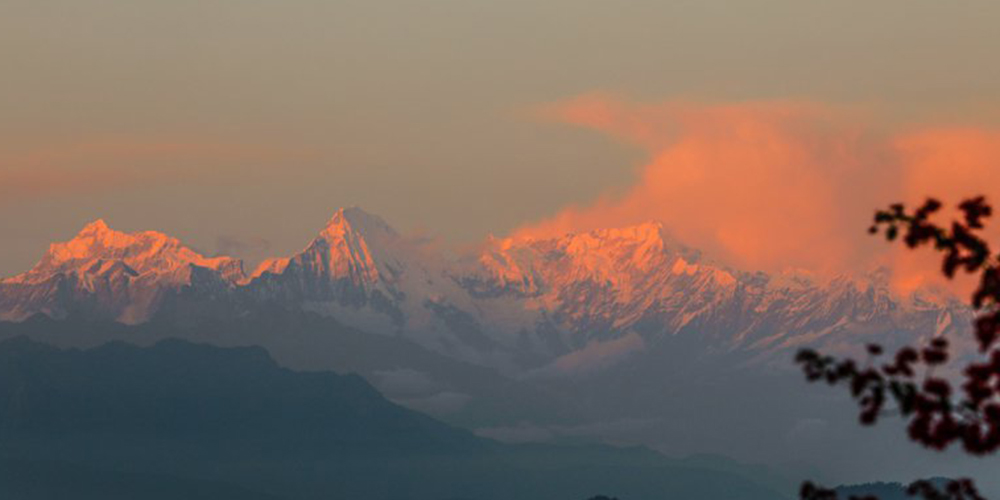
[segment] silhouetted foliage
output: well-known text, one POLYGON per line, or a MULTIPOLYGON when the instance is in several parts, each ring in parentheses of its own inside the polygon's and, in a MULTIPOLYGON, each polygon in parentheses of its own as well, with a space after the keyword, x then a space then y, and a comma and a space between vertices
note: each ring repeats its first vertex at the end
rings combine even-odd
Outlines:
MULTIPOLYGON (((800 496, 802 499, 815 500, 838 500, 837 490, 825 488, 816 485, 810 482, 804 482, 800 490, 800 496)), ((852 495, 847 498, 850 500, 873 500, 877 497, 870 495, 860 496, 852 495)))
MULTIPOLYGON (((919 496, 927 500, 982 500, 972 481, 968 479, 961 479, 957 480, 945 480, 937 482, 926 480, 920 480, 912 483, 904 490, 909 497, 919 496)), ((805 500, 836 500, 840 498, 837 490, 822 487, 806 481, 800 489, 800 499, 805 500)), ((848 495, 847 500, 879 500, 878 496, 866 493, 861 495, 848 495)))
MULTIPOLYGON (((912 500, 913 497, 908 493, 908 486, 897 482, 872 482, 866 483, 838 486, 835 490, 840 497, 870 498, 875 496, 881 500, 912 500)), ((950 480, 946 478, 939 477, 925 480, 935 486, 941 488, 946 488, 950 480)))
MULTIPOLYGON (((867 345, 868 360, 863 366, 851 359, 839 359, 806 349, 798 353, 796 359, 808 381, 847 386, 859 407, 859 420, 864 425, 873 425, 884 415, 897 414, 907 421, 910 439, 936 451, 959 443, 967 453, 975 455, 991 454, 1000 448, 1000 349, 996 346, 1000 329, 1000 256, 992 255, 989 245, 980 235, 992 210, 983 197, 965 200, 958 207, 962 214, 961 220, 952 221, 950 226, 939 226, 929 219, 943 207, 939 201, 931 198, 911 213, 900 203, 876 213, 870 232, 875 235, 881 231, 889 242, 901 238, 910 249, 928 245, 943 253, 941 272, 950 280, 960 272, 979 275, 979 282, 970 300, 977 314, 974 326, 980 359, 969 363, 962 371, 964 379, 957 391, 949 380, 935 375, 935 370, 949 361, 949 344, 947 339, 938 336, 923 346, 905 346, 886 358, 881 345, 867 345), (886 408, 891 401, 895 408, 886 408)), ((940 485, 927 481, 918 481, 908 486, 908 494, 931 500, 978 500, 982 498, 970 479, 956 479, 940 485)), ((832 500, 837 498, 836 492, 807 482, 801 487, 800 498, 814 500, 832 500)))

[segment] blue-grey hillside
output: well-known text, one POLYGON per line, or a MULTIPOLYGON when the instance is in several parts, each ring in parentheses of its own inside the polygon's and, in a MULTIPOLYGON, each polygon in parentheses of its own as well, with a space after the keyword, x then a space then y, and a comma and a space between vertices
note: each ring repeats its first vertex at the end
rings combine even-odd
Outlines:
POLYGON ((672 462, 648 450, 601 447, 514 446, 483 439, 387 401, 360 377, 326 372, 296 372, 280 367, 260 348, 218 348, 171 339, 146 348, 116 342, 86 350, 62 350, 19 337, 0 344, 0 495, 28 499, 47 498, 72 489, 74 498, 166 498, 163 492, 206 491, 243 498, 474 499, 527 499, 578 498, 601 491, 615 491, 632 498, 780 499, 778 494, 739 475, 672 462))

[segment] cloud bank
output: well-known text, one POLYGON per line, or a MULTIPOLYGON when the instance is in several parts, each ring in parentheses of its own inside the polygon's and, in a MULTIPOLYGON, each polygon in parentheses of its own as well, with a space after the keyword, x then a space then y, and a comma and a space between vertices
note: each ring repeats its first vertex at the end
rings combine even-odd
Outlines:
POLYGON ((677 102, 637 103, 602 94, 590 94, 542 108, 541 117, 603 132, 648 152, 648 161, 637 171, 634 184, 623 193, 606 193, 589 203, 567 207, 550 217, 518 228, 513 236, 529 238, 640 222, 652 219, 663 221, 682 241, 707 251, 716 258, 743 269, 777 271, 798 267, 819 272, 859 271, 879 265, 893 266, 897 285, 921 283, 935 264, 890 250, 887 245, 865 234, 874 210, 897 201, 918 203, 930 194, 950 204, 979 193, 1000 202, 1000 131, 969 128, 931 128, 899 132, 876 130, 861 112, 808 102, 776 101, 715 105, 695 105, 677 102))

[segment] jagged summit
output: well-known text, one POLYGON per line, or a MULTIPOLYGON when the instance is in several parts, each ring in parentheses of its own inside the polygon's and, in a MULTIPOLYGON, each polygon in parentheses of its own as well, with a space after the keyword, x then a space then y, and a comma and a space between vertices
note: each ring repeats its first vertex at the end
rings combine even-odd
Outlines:
POLYGON ((575 280, 587 279, 601 282, 618 283, 626 281, 631 273, 648 271, 659 266, 668 269, 667 265, 672 265, 674 256, 683 256, 690 260, 697 260, 698 255, 673 241, 667 234, 661 222, 649 221, 644 223, 618 228, 598 229, 544 238, 508 238, 500 240, 492 239, 478 261, 490 275, 489 279, 504 287, 515 285, 524 293, 536 293, 543 281, 550 284, 568 279, 575 280))
POLYGON ((310 275, 334 279, 346 279, 358 285, 370 285, 378 281, 379 273, 363 231, 357 230, 343 210, 338 210, 327 225, 303 252, 291 258, 291 264, 296 268, 300 268, 310 275))
POLYGON ((371 291, 392 272, 389 268, 397 270, 401 267, 394 253, 401 239, 398 233, 381 218, 357 207, 339 208, 316 236, 302 251, 289 257, 278 257, 264 260, 250 276, 249 282, 267 276, 274 280, 281 276, 285 286, 291 286, 297 295, 306 294, 329 295, 329 284, 336 282, 348 283, 363 290, 371 291))
POLYGON ((317 237, 302 253, 292 258, 292 261, 317 271, 321 274, 334 279, 346 279, 358 285, 373 286, 386 272, 385 266, 391 259, 388 253, 399 237, 398 233, 381 218, 356 207, 350 207, 337 210, 317 237))
POLYGON ((106 223, 104 219, 97 219, 85 225, 80 232, 80 234, 101 233, 105 232, 110 231, 109 227, 106 223))
MULTIPOLYGON (((688 260, 703 260, 701 252, 683 244, 659 221, 652 220, 627 226, 594 229, 586 231, 570 232, 543 237, 526 237, 516 236, 500 239, 490 237, 486 247, 492 251, 508 251, 527 248, 533 248, 547 251, 557 247, 562 252, 577 255, 582 255, 611 252, 616 253, 629 253, 632 261, 645 260, 664 252, 682 255, 688 260)), ((622 256, 617 256, 618 261, 622 256)))
POLYGON ((555 245, 570 255, 580 257, 597 265, 597 259, 608 265, 622 264, 645 268, 657 262, 666 247, 662 231, 662 224, 655 221, 638 225, 622 228, 601 229, 565 237, 558 239, 555 245))
POLYGON ((597 228, 579 231, 570 231, 543 236, 533 235, 516 235, 508 237, 500 237, 490 234, 487 243, 505 246, 528 245, 544 241, 580 238, 586 238, 606 240, 610 239, 619 240, 647 241, 652 240, 673 241, 661 221, 649 220, 644 222, 616 227, 597 228))
POLYGON ((326 226, 321 234, 341 234, 346 231, 356 231, 368 237, 379 235, 387 235, 398 238, 398 233, 383 219, 358 207, 339 208, 329 220, 326 226))
POLYGON ((34 268, 27 272, 3 281, 11 283, 37 283, 61 274, 91 275, 123 266, 139 276, 148 273, 163 275, 174 274, 185 271, 190 265, 216 271, 234 282, 242 277, 242 264, 239 260, 228 257, 206 257, 185 246, 178 240, 156 231, 127 233, 111 229, 103 219, 98 219, 83 227, 77 235, 69 241, 51 244, 46 254, 34 268), (111 266, 114 262, 121 266, 111 266))
POLYGON ((69 241, 52 244, 42 262, 52 265, 58 265, 75 261, 96 258, 125 259, 136 256, 134 250, 145 244, 162 248, 168 245, 170 238, 161 233, 152 231, 141 233, 129 234, 111 229, 103 219, 97 219, 83 227, 79 233, 69 241))
POLYGON ((111 229, 103 219, 88 223, 74 238, 64 242, 53 243, 39 262, 29 271, 0 281, 0 319, 23 319, 39 312, 60 318, 72 311, 86 310, 85 314, 131 322, 145 321, 155 312, 168 292, 176 293, 187 286, 207 290, 236 286, 244 278, 242 261, 228 257, 206 257, 186 246, 176 239, 156 231, 127 233, 111 229))

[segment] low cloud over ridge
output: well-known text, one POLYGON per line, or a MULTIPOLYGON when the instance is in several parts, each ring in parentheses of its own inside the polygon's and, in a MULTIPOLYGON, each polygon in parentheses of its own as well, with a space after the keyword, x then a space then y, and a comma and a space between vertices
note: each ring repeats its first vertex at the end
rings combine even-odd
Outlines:
POLYGON ((810 102, 771 101, 701 106, 679 102, 637 103, 602 94, 589 94, 542 108, 542 118, 596 130, 646 150, 650 158, 637 172, 634 184, 622 193, 607 193, 588 203, 567 207, 550 217, 515 229, 514 237, 538 237, 657 219, 663 221, 680 239, 740 268, 778 271, 795 267, 824 272, 864 271, 878 265, 891 265, 896 285, 911 288, 929 278, 922 270, 937 268, 923 259, 889 252, 888 247, 865 233, 874 209, 899 201, 917 203, 930 194, 950 204, 971 195, 984 194, 994 201, 1000 200, 1000 131, 969 128, 928 128, 916 131, 888 132, 872 128, 861 113, 810 102))

